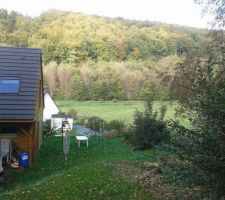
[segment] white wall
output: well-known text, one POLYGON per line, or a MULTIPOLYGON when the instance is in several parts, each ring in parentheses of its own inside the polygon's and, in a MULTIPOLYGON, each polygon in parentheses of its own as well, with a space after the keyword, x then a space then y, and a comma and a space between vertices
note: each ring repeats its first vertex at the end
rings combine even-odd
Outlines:
POLYGON ((44 103, 45 105, 43 113, 43 121, 46 121, 47 119, 51 119, 52 114, 58 114, 59 112, 59 110, 55 103, 52 99, 48 93, 47 92, 44 96, 44 103))

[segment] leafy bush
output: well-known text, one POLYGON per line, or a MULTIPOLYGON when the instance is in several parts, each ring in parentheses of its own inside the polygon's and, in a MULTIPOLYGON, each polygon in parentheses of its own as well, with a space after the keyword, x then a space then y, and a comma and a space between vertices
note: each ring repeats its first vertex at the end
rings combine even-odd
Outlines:
POLYGON ((47 121, 43 122, 43 126, 42 133, 43 131, 43 136, 47 136, 45 137, 50 136, 51 136, 55 134, 56 132, 52 129, 51 128, 51 120, 45 120, 47 121))
POLYGON ((118 131, 114 129, 109 130, 107 131, 108 130, 104 131, 103 135, 105 139, 110 139, 118 137, 118 131))
POLYGON ((113 130, 113 129, 117 131, 118 132, 118 136, 121 136, 121 133, 122 131, 126 126, 124 122, 119 120, 113 120, 108 122, 107 123, 106 121, 104 126, 105 130, 113 130))
POLYGON ((116 98, 113 98, 112 101, 114 103, 118 103, 120 101, 116 98))
POLYGON ((77 116, 77 110, 76 110, 73 108, 72 108, 68 111, 68 115, 71 115, 73 118, 74 120, 77 116))
POLYGON ((43 126, 42 131, 44 136, 50 135, 49 134, 51 130, 51 120, 45 120, 47 121, 43 122, 43 126))
POLYGON ((67 115, 66 114, 66 113, 61 111, 57 114, 61 116, 67 115))
MULTIPOLYGON (((134 113, 133 132, 133 141, 134 145, 136 145, 138 149, 146 149, 151 148, 155 145, 166 139, 169 136, 168 131, 166 127, 166 123, 158 119, 157 118, 158 114, 157 112, 153 112, 153 105, 152 103, 149 99, 145 104, 145 108, 143 112, 137 111, 134 113)), ((161 109, 161 111, 160 118, 163 119, 165 113, 165 109, 161 109)))
MULTIPOLYGON (((218 199, 225 195, 225 191, 224 186, 225 182, 224 177, 225 171, 224 158, 225 148, 224 141, 224 137, 223 133, 219 132, 215 129, 215 123, 209 124, 204 123, 205 117, 199 117, 198 120, 203 120, 198 122, 195 121, 191 130, 185 128, 175 121, 171 121, 170 125, 171 131, 171 141, 174 146, 174 149, 179 157, 184 163, 184 166, 181 166, 176 163, 173 164, 176 165, 176 174, 179 174, 180 177, 176 177, 177 180, 181 178, 184 183, 191 185, 202 186, 205 190, 201 193, 203 193, 212 199, 218 199), (189 160, 188 165, 186 160, 189 160)), ((210 121, 213 122, 213 119, 210 121)))
POLYGON ((102 125, 104 122, 104 120, 96 116, 86 116, 84 117, 83 117, 79 119, 78 118, 78 123, 79 123, 87 127, 92 129, 93 130, 98 131, 102 129, 102 125))
POLYGON ((131 127, 130 126, 126 126, 128 127, 123 128, 120 133, 120 134, 123 138, 125 143, 127 143, 131 144, 132 142, 133 135, 133 131, 131 127))

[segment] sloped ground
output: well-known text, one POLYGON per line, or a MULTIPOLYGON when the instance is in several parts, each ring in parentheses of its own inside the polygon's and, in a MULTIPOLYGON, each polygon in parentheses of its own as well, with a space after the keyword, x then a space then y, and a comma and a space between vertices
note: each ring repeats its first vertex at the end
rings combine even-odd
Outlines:
POLYGON ((155 197, 163 197, 163 199, 172 200, 176 199, 178 200, 182 199, 183 200, 190 200, 201 199, 197 190, 193 187, 189 188, 180 186, 179 185, 169 184, 161 169, 160 164, 160 163, 151 162, 151 160, 142 160, 134 161, 130 160, 128 161, 114 162, 113 165, 112 165, 117 175, 118 175, 128 182, 135 184, 139 184, 139 185, 143 186, 153 193, 155 197))
POLYGON ((45 140, 38 158, 32 167, 20 172, 14 172, 8 179, 4 186, 0 188, 0 199, 24 199, 77 199, 82 200, 97 199, 95 200, 104 199, 136 200, 153 199, 159 199, 143 186, 134 182, 130 182, 125 179, 113 169, 113 165, 107 163, 123 162, 123 161, 147 159, 154 160, 153 152, 134 152, 130 151, 130 146, 124 144, 118 139, 104 141, 104 146, 102 150, 97 138, 92 138, 90 141, 90 147, 86 149, 85 145, 78 149, 75 142, 71 137, 71 148, 68 160, 65 160, 61 147, 61 139, 52 137, 45 140))

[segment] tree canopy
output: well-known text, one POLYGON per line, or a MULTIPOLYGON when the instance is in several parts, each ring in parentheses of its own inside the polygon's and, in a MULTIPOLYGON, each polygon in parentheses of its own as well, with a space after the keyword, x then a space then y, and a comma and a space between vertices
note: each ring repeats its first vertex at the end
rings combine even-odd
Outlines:
POLYGON ((122 99, 139 99, 144 100, 149 95, 154 99, 167 99, 168 95, 167 88, 167 84, 168 77, 172 75, 174 66, 180 59, 194 49, 205 51, 208 41, 205 30, 194 28, 171 25, 149 22, 126 20, 119 18, 114 19, 95 16, 87 16, 79 13, 65 12, 52 10, 44 13, 38 17, 32 18, 28 17, 16 12, 9 12, 1 8, 0 13, 0 45, 23 47, 37 47, 42 49, 46 88, 57 98, 68 99, 77 99, 81 100, 90 99, 102 99, 109 100, 113 98, 122 99), (164 86, 160 83, 163 76, 164 86), (69 83, 64 85, 64 80, 69 83))
POLYGON ((44 63, 48 63, 52 61, 59 63, 79 63, 90 59, 97 61, 122 61, 130 59, 136 59, 145 60, 151 58, 159 58, 175 54, 183 54, 189 51, 189 49, 198 47, 200 43, 204 42, 205 38, 205 33, 203 30, 172 25, 160 24, 148 22, 131 21, 120 19, 114 19, 84 15, 76 13, 57 11, 49 11, 44 13, 38 17, 34 18, 27 17, 15 12, 9 12, 1 8, 0 13, 0 45, 7 45, 29 47, 40 47, 43 51, 43 59, 44 63))

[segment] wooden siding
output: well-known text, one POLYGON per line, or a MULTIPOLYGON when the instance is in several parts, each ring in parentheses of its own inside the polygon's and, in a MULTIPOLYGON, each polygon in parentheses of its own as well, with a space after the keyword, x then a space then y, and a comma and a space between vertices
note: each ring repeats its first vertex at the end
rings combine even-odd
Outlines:
POLYGON ((40 148, 41 147, 43 134, 42 135, 43 117, 44 100, 43 79, 42 66, 40 69, 39 77, 38 88, 36 95, 37 99, 36 98, 35 112, 35 116, 33 130, 33 136, 32 138, 34 142, 33 145, 33 159, 35 159, 37 155, 37 153, 40 148))
MULTIPOLYGON (((11 123, 7 123, 8 126, 13 125, 15 125, 19 127, 19 129, 17 135, 18 136, 1 136, 0 134, 0 140, 4 139, 8 139, 12 140, 12 141, 16 146, 20 152, 29 152, 29 164, 31 165, 33 161, 33 141, 31 132, 32 128, 32 123, 26 123, 26 125, 23 124, 25 123, 19 124, 21 123, 15 123, 9 122, 11 123)), ((6 125, 7 124, 5 122, 4 125, 6 125)), ((1 122, 0 125, 2 124, 1 122)))

